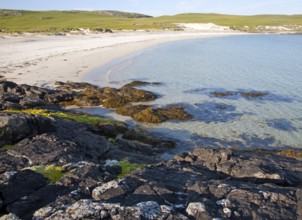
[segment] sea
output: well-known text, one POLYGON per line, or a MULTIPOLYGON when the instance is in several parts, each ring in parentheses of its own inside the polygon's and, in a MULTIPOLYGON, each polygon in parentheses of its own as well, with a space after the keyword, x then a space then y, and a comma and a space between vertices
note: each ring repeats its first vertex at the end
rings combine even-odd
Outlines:
POLYGON ((294 148, 302 148, 302 35, 268 35, 242 35, 206 38, 178 41, 161 44, 127 56, 95 69, 86 76, 85 81, 101 86, 119 87, 134 80, 161 83, 157 85, 148 85, 139 88, 151 91, 159 95, 159 99, 148 103, 159 107, 177 103, 183 105, 188 113, 194 116, 193 120, 183 121, 170 121, 159 124, 136 123, 129 117, 120 117, 111 110, 99 107, 81 109, 86 112, 103 115, 124 121, 131 126, 135 124, 157 134, 178 140, 182 143, 179 151, 197 147, 220 147, 249 149, 260 148, 271 149, 294 148), (244 92, 259 92, 266 95, 259 97, 243 97, 244 92), (212 95, 219 92, 232 94, 227 96, 218 96, 212 95))

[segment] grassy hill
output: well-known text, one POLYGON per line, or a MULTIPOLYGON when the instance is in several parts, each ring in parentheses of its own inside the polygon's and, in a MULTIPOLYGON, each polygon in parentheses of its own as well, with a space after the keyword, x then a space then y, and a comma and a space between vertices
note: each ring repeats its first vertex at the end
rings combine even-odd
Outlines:
POLYGON ((250 28, 248 29, 252 31, 258 26, 279 26, 302 25, 302 15, 262 15, 246 16, 234 15, 212 14, 206 14, 191 13, 187 14, 181 14, 173 16, 164 16, 153 19, 155 20, 159 20, 163 22, 171 24, 176 23, 213 23, 217 25, 228 26, 238 30, 242 30, 246 26, 250 28))
POLYGON ((0 9, 0 30, 3 32, 60 32, 75 30, 81 28, 88 28, 92 30, 107 29, 125 29, 129 30, 146 29, 171 29, 176 28, 175 23, 213 23, 219 25, 229 26, 238 30, 254 31, 257 26, 279 26, 286 25, 291 26, 298 25, 302 26, 302 15, 294 15, 290 16, 284 15, 268 15, 242 16, 215 14, 198 14, 194 13, 188 14, 181 14, 173 16, 169 16, 153 17, 141 14, 113 11, 34 11, 8 10, 0 9))

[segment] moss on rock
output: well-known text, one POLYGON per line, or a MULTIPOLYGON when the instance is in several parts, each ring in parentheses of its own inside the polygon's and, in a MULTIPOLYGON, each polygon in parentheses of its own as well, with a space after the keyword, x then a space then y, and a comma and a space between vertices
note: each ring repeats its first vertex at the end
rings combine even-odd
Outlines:
POLYGON ((121 178, 133 172, 138 169, 140 169, 146 165, 142 164, 131 163, 127 160, 123 160, 119 162, 118 165, 122 168, 122 172, 118 175, 118 178, 121 178))
POLYGON ((11 149, 13 146, 14 145, 6 145, 2 147, 0 147, 0 151, 3 151, 11 149))
POLYGON ((107 118, 99 116, 83 114, 79 114, 71 112, 49 111, 51 110, 41 109, 32 109, 18 110, 12 109, 10 110, 6 110, 6 112, 20 112, 37 115, 41 115, 47 117, 53 117, 51 116, 62 118, 71 120, 83 123, 86 123, 90 125, 94 125, 98 124, 105 123, 112 121, 112 119, 107 118))
POLYGON ((46 165, 48 166, 36 166, 30 169, 32 170, 43 175, 46 178, 50 180, 50 183, 55 183, 61 179, 66 173, 62 171, 62 167, 60 166, 50 165, 46 165))

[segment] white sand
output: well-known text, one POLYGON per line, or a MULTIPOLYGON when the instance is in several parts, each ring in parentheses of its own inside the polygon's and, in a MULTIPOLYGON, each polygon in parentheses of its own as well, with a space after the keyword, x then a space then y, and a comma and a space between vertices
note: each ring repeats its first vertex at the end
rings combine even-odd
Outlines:
POLYGON ((83 77, 94 69, 121 57, 149 47, 158 44, 170 41, 197 38, 220 36, 239 34, 235 32, 214 33, 196 32, 189 32, 145 32, 113 33, 66 36, 40 36, 28 35, 15 37, 9 36, 4 36, 0 37, 0 74, 7 79, 15 82, 41 86, 53 86, 54 81, 82 81, 83 77))

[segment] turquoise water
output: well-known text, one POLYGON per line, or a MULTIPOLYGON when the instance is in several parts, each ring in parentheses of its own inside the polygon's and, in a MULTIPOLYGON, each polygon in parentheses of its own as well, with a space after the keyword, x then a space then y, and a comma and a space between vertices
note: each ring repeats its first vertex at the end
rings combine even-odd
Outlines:
MULTIPOLYGON (((159 99, 151 103, 160 106, 172 103, 181 103, 185 105, 188 112, 194 115, 194 119, 186 122, 172 121, 157 125, 141 124, 144 128, 189 142, 191 146, 258 147, 264 148, 287 147, 302 148, 302 35, 244 35, 204 39, 200 39, 172 42, 156 46, 116 61, 93 71, 85 80, 101 86, 111 86, 118 87, 133 80, 142 80, 152 82, 161 82, 163 85, 151 86, 146 86, 142 88, 162 95, 159 99), (247 99, 237 94, 241 91, 260 91, 269 94, 261 98, 247 99), (223 97, 216 97, 210 94, 216 91, 230 91, 237 92, 235 96, 223 97)), ((97 109, 89 109, 94 113, 101 112, 97 109)))

